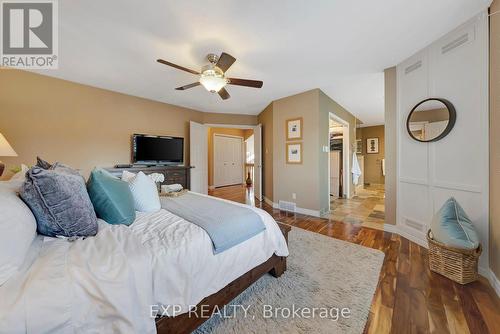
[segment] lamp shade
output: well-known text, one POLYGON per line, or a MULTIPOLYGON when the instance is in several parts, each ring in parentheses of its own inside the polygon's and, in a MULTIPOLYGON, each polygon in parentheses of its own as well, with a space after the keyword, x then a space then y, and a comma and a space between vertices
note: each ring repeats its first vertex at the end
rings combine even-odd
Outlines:
POLYGON ((17 156, 17 154, 8 142, 4 136, 0 133, 0 157, 17 156))

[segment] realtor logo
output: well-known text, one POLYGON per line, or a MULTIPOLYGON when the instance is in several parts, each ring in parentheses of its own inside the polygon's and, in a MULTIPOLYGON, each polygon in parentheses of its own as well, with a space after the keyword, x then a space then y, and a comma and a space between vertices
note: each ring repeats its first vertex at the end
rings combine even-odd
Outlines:
POLYGON ((1 66, 29 69, 56 69, 58 64, 57 59, 58 46, 57 7, 57 2, 54 0, 33 0, 29 1, 1 1, 1 16, 2 20, 1 29, 2 46, 1 59, 1 66))

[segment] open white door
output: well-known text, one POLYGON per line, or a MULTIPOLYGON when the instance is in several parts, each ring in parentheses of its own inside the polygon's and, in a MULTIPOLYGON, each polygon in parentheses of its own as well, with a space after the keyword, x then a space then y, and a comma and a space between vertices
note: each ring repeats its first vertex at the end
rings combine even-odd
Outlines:
POLYGON ((190 179, 191 191, 206 194, 208 193, 208 160, 207 129, 204 125, 191 121, 190 122, 190 162, 191 170, 190 179))
POLYGON ((254 131, 254 194, 256 198, 261 202, 263 198, 262 193, 262 127, 260 123, 259 125, 255 126, 254 131))

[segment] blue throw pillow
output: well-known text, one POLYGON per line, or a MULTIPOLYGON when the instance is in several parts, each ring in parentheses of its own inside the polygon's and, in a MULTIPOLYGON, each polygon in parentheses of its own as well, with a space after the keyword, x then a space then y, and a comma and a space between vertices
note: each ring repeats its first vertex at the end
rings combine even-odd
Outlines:
POLYGON ((133 197, 127 182, 121 180, 102 169, 94 169, 91 173, 90 177, 87 183, 87 189, 91 200, 98 217, 110 224, 122 224, 129 225, 134 222, 136 216, 133 197))
POLYGON ((72 237, 91 236, 96 235, 98 229, 97 218, 85 186, 85 182, 82 176, 75 170, 63 165, 56 163, 47 170, 38 166, 32 167, 26 174, 26 179, 20 190, 20 195, 24 202, 29 206, 35 217, 37 222, 37 229, 40 234, 54 237, 57 236, 72 237))
POLYGON ((434 239, 448 246, 465 249, 476 249, 479 245, 479 238, 472 222, 457 201, 452 197, 446 201, 439 211, 435 215, 431 224, 431 230, 434 239))

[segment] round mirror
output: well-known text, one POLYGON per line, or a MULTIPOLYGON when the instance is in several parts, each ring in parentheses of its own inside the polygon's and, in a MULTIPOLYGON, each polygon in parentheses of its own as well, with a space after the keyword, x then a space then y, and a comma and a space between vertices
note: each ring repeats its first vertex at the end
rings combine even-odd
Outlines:
POLYGON ((430 98, 422 101, 415 106, 411 111, 407 119, 407 130, 410 136, 414 139, 421 142, 431 142, 439 140, 445 137, 451 130, 455 124, 456 116, 456 112, 454 106, 447 100, 439 98, 430 98))

